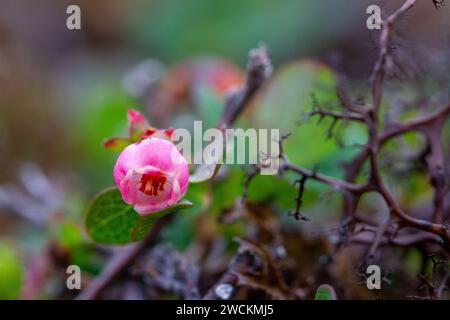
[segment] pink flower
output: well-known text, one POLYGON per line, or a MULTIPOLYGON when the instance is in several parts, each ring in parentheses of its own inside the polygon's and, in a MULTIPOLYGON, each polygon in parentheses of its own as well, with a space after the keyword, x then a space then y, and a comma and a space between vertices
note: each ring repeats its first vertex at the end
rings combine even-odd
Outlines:
POLYGON ((183 197, 187 190, 189 177, 189 169, 186 160, 176 147, 176 146, 169 141, 163 139, 150 137, 150 138, 144 139, 127 146, 119 156, 114 169, 114 179, 121 193, 123 200, 127 203, 133 205, 135 210, 141 215, 145 215, 153 213, 175 204, 183 197))

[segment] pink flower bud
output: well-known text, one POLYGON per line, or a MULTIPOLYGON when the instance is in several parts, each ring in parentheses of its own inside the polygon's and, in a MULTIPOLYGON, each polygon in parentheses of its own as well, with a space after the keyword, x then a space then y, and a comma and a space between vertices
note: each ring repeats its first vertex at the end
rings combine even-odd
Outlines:
POLYGON ((127 204, 131 204, 139 214, 144 215, 159 211, 167 207, 176 204, 183 197, 187 190, 189 178, 189 169, 186 160, 176 147, 176 146, 169 141, 158 138, 147 138, 127 146, 119 156, 115 165, 114 172, 114 178, 124 200, 127 204))
POLYGON ((146 118, 138 111, 134 109, 129 109, 127 114, 128 122, 128 129, 130 137, 138 136, 145 132, 150 126, 146 118))

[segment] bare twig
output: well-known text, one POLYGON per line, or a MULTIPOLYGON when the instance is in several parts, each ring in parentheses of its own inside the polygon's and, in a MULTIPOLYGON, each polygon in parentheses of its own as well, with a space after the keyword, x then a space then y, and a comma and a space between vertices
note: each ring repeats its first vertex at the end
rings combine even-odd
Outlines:
POLYGON ((229 93, 225 100, 224 110, 220 122, 219 127, 229 127, 236 119, 244 109, 248 101, 252 98, 255 93, 271 75, 273 68, 270 59, 268 49, 264 46, 251 50, 249 54, 249 60, 247 68, 247 78, 244 86, 236 90, 229 93))
POLYGON ((157 221, 149 233, 141 241, 118 250, 108 262, 102 271, 102 273, 89 283, 89 286, 84 289, 76 298, 78 300, 89 300, 98 299, 106 287, 114 280, 123 273, 126 268, 132 263, 141 252, 155 243, 161 230, 168 222, 172 220, 173 215, 169 215, 157 221))
POLYGON ((298 184, 299 187, 297 196, 295 200, 296 200, 296 207, 294 211, 288 213, 292 216, 298 221, 301 220, 305 221, 309 221, 309 219, 301 213, 301 208, 303 200, 303 196, 305 189, 305 185, 308 178, 307 176, 303 175, 300 179, 295 181, 294 184, 298 184))
MULTIPOLYGON (((416 0, 407 0, 401 7, 387 18, 383 23, 383 27, 381 33, 379 45, 380 47, 380 51, 378 59, 376 63, 373 71, 372 82, 372 107, 371 109, 374 115, 378 114, 379 109, 381 101, 382 87, 386 71, 385 69, 386 63, 389 53, 391 38, 393 30, 393 26, 396 21, 408 11, 411 7, 415 5, 416 0)), ((377 122, 376 118, 374 122, 377 122)))
POLYGON ((305 177, 321 182, 330 186, 337 191, 348 191, 352 193, 359 193, 369 189, 367 185, 361 185, 349 182, 335 178, 325 175, 317 173, 313 171, 303 168, 288 161, 285 161, 281 166, 281 170, 289 170, 300 174, 305 177))

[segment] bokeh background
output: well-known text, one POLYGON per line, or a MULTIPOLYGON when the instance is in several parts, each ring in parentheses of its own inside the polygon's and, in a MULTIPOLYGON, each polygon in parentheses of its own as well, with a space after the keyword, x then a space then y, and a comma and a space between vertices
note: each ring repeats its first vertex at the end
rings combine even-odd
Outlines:
MULTIPOLYGON (((322 0, 244 1, 111 0, 55 1, 0 0, 0 298, 63 298, 71 296, 61 286, 65 278, 64 269, 57 264, 74 263, 93 276, 102 268, 108 249, 98 247, 90 242, 83 230, 82 215, 87 202, 96 191, 113 184, 112 169, 117 154, 102 148, 102 142, 108 137, 125 134, 127 108, 140 109, 155 127, 191 127, 193 120, 203 120, 205 126, 213 126, 219 117, 224 92, 241 82, 249 50, 262 42, 269 47, 275 68, 275 81, 253 101, 250 109, 240 122, 243 126, 272 127, 295 132, 287 150, 293 160, 309 167, 319 164, 323 172, 339 176, 339 160, 347 159, 356 152, 351 148, 342 151, 334 141, 325 139, 325 127, 296 129, 296 122, 311 105, 310 95, 314 92, 324 101, 332 103, 335 99, 334 86, 339 75, 352 87, 354 96, 364 95, 377 53, 377 32, 366 29, 366 9, 369 4, 378 4, 388 13, 399 5, 399 1, 322 0), (81 7, 82 30, 66 29, 66 6, 76 4, 81 7)), ((423 92, 432 93, 446 89, 450 64, 449 8, 435 9, 431 1, 420 1, 399 25, 400 42, 396 53, 404 64, 402 78, 421 80, 423 92)), ((305 204, 308 215, 314 217, 310 228, 315 232, 338 220, 338 199, 320 200, 324 188, 313 184, 305 204)), ((167 240, 180 250, 189 249, 198 225, 199 208, 178 219, 167 229, 167 240)), ((230 178, 220 180, 214 192, 211 212, 219 212, 232 203, 241 191, 242 171, 231 169, 230 178)), ((254 191, 254 197, 274 204, 281 213, 294 206, 289 183, 273 180, 267 184, 286 191, 275 193, 271 188, 254 191)), ((424 176, 414 176, 415 182, 405 182, 411 190, 404 196, 407 203, 429 201, 430 193, 424 176)), ((399 105, 414 97, 415 89, 396 83, 389 97, 399 105)), ((356 143, 364 140, 365 132, 355 127, 344 133, 346 141, 356 143)), ((226 237, 240 233, 239 226, 218 228, 226 237)), ((379 199, 373 199, 366 210, 379 211, 379 199)), ((193 192, 203 203, 206 190, 193 192)))

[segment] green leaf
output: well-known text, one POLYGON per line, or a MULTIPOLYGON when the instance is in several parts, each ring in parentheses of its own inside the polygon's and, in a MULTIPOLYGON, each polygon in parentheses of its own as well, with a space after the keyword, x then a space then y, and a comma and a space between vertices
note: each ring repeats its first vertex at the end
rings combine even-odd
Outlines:
POLYGON ((122 199, 120 192, 117 188, 113 187, 100 192, 92 201, 87 210, 85 223, 87 231, 94 241, 105 244, 125 244, 141 240, 147 233, 155 221, 169 214, 179 210, 192 207, 192 203, 186 200, 183 200, 176 204, 158 212, 145 216, 141 216, 134 210, 132 206, 125 203, 122 199))
POLYGON ((324 284, 320 285, 316 292, 314 299, 315 300, 337 300, 337 296, 335 291, 333 287, 327 284, 324 284))
POLYGON ((212 201, 210 209, 211 213, 215 213, 217 214, 224 210, 228 209, 233 206, 236 200, 242 196, 244 189, 245 173, 238 167, 229 167, 226 176, 222 179, 217 179, 212 185, 212 201))
POLYGON ((76 224, 72 222, 68 221, 64 221, 63 223, 54 225, 54 229, 52 230, 58 242, 63 246, 67 248, 74 248, 79 245, 83 243, 83 236, 81 228, 76 224))
MULTIPOLYGON (((336 93, 337 77, 333 70, 321 63, 309 60, 303 60, 285 65, 278 69, 269 83, 266 90, 260 94, 254 102, 255 108, 250 118, 251 126, 258 128, 266 128, 279 129, 281 134, 291 133, 290 137, 284 142, 284 151, 292 162, 308 167, 315 165, 322 165, 325 160, 332 159, 336 162, 348 157, 346 149, 340 149, 334 139, 327 139, 328 131, 333 120, 328 118, 318 124, 318 118, 314 117, 305 122, 304 117, 313 109, 312 93, 320 105, 325 109, 329 108, 338 111, 342 109, 338 102, 339 100, 336 93), (315 138, 311 144, 311 137, 315 138)), ((340 123, 336 127, 336 133, 341 127, 340 123)), ((353 124, 347 123, 348 128, 352 128, 353 124)), ((352 143, 344 138, 344 143, 352 143)), ((357 152, 353 148, 350 152, 357 152)), ((345 133, 348 129, 341 130, 345 133)))
POLYGON ((20 261, 13 248, 9 246, 4 243, 0 243, 0 299, 16 299, 20 298, 20 294, 22 285, 23 275, 20 261))
POLYGON ((196 104, 198 112, 203 122, 203 126, 207 128, 211 128, 215 126, 218 122, 222 111, 223 98, 221 97, 215 92, 212 84, 198 85, 198 89, 194 92, 195 96, 196 104))

